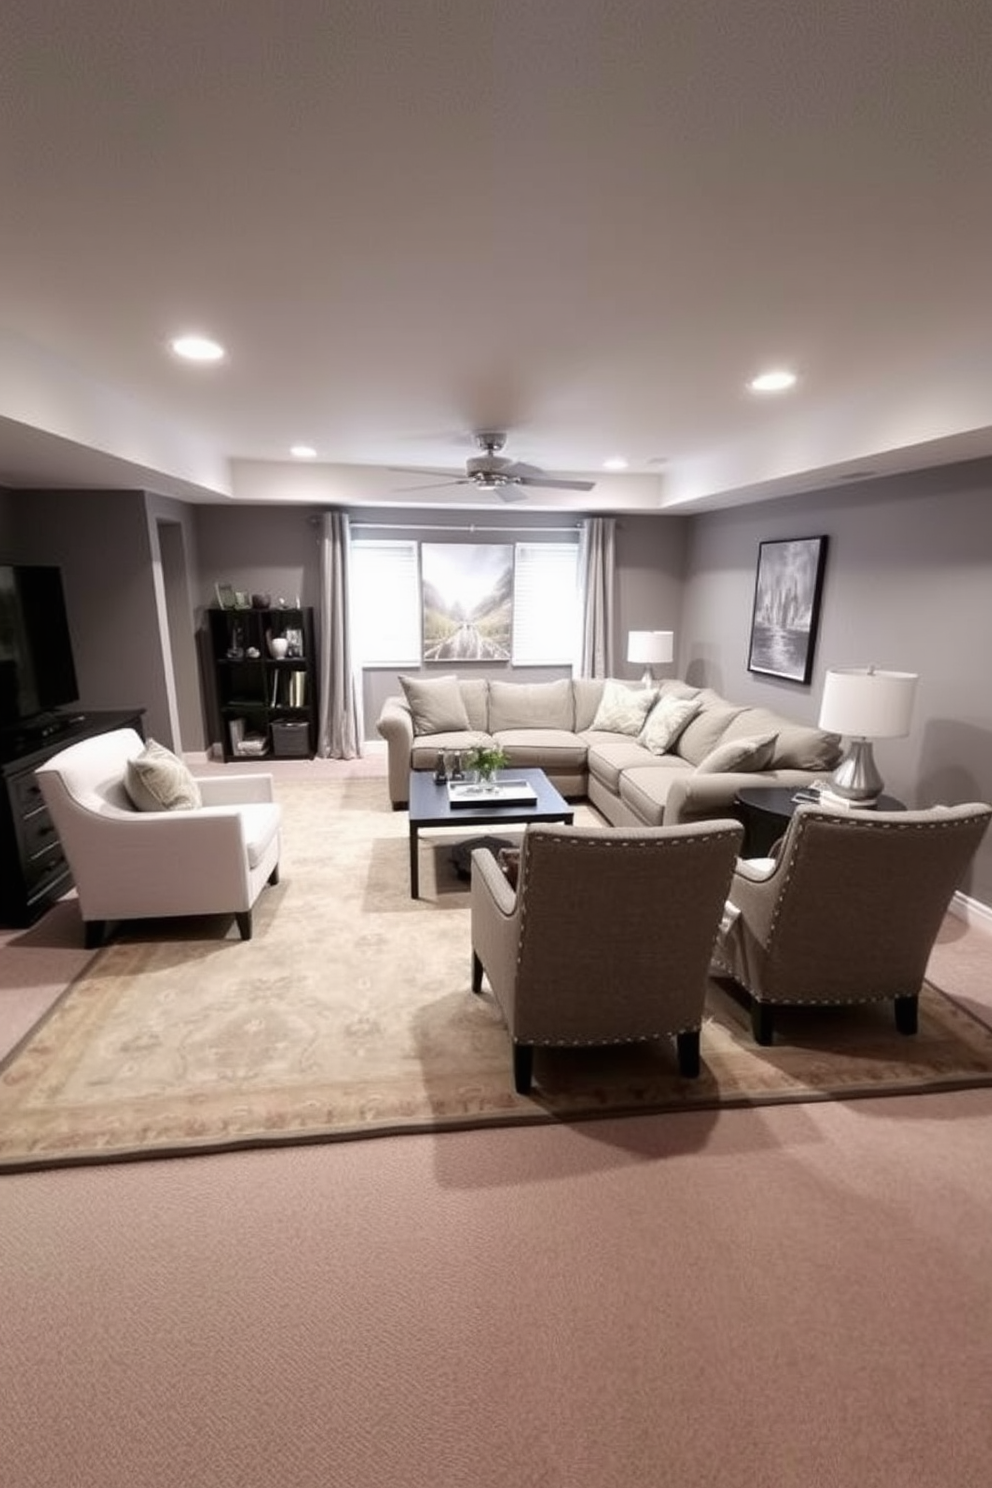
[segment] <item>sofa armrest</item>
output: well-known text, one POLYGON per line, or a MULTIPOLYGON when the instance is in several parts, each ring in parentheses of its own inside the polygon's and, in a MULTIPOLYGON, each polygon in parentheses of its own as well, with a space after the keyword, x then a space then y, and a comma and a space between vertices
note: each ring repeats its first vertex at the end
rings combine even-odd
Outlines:
POLYGON ((674 775, 666 797, 663 826, 676 825, 683 821, 703 820, 733 812, 735 798, 738 792, 745 789, 777 787, 797 789, 823 777, 821 772, 780 769, 761 772, 702 773, 693 771, 674 775))
POLYGON ((405 698, 391 695, 384 700, 376 726, 378 734, 387 742, 388 784, 390 799, 394 809, 406 807, 408 803, 411 754, 414 738, 413 718, 405 698))

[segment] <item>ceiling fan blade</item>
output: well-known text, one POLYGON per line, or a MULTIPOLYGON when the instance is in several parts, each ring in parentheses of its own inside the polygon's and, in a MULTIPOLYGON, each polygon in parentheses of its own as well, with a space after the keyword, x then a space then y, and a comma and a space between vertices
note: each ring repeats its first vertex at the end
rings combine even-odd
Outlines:
POLYGON ((453 472, 450 468, 444 469, 433 467, 384 467, 393 473, 413 474, 431 476, 453 477, 453 472))
POLYGON ((520 489, 518 484, 507 484, 496 488, 496 493, 501 501, 505 503, 515 503, 527 500, 526 492, 520 489))
POLYGON ((392 488, 391 494, 397 494, 408 492, 436 490, 451 486, 473 484, 465 478, 459 478, 436 482, 428 482, 421 485, 392 488))
POLYGON ((540 476, 536 477, 528 476, 515 477, 520 485, 574 491, 592 491, 597 483, 593 481, 572 480, 540 476))

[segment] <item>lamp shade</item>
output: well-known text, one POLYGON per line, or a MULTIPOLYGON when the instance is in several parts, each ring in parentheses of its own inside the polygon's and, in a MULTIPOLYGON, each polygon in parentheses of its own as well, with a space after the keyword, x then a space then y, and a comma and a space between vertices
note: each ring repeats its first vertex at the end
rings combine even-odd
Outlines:
POLYGON ((906 672, 886 671, 868 668, 829 669, 825 678, 818 725, 827 731, 851 737, 873 739, 901 737, 909 733, 918 675, 906 672))
POLYGON ((673 661, 674 651, 674 633, 669 631, 632 631, 628 633, 627 658, 628 662, 649 666, 656 663, 667 663, 673 661))

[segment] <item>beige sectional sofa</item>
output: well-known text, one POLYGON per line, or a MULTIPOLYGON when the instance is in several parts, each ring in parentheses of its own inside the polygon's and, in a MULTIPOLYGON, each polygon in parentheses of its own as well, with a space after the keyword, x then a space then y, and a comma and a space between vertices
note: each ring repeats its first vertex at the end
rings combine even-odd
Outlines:
POLYGON ((840 739, 765 709, 732 703, 712 691, 669 679, 648 693, 638 684, 600 679, 569 679, 533 684, 458 677, 402 678, 405 694, 386 698, 376 726, 387 743, 389 793, 394 810, 407 807, 409 771, 434 769, 439 751, 495 742, 506 752, 510 767, 539 766, 567 799, 587 798, 611 824, 619 826, 665 825, 726 815, 739 789, 765 785, 800 787, 833 768, 840 757, 840 739), (669 715, 692 712, 663 750, 669 715))

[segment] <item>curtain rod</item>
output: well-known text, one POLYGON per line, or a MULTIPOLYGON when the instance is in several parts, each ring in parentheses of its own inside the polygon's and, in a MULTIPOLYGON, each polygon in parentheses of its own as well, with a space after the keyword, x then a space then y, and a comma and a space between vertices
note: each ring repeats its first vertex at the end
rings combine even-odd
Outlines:
POLYGON ((569 526, 551 527, 488 526, 475 524, 421 524, 352 522, 350 524, 350 530, 430 531, 435 532, 503 533, 512 532, 535 533, 566 533, 580 531, 582 524, 576 523, 569 526))

